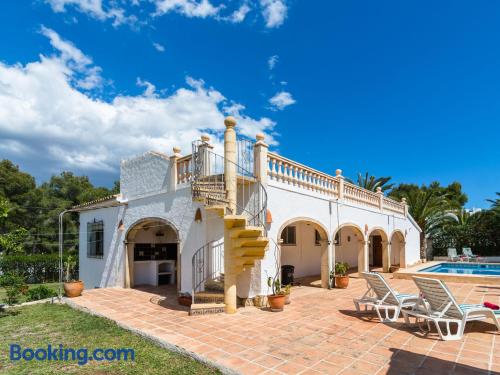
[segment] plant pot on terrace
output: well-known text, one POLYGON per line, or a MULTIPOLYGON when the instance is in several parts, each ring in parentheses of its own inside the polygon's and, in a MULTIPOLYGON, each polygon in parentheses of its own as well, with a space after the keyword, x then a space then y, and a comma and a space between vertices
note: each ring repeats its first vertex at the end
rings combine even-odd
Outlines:
POLYGON ((65 295, 70 298, 77 297, 81 295, 84 288, 84 283, 80 280, 76 280, 72 278, 75 273, 77 263, 75 257, 70 255, 66 260, 64 264, 66 272, 65 273, 65 280, 63 287, 64 287, 65 295))
POLYGON ((192 303, 192 299, 191 295, 182 293, 178 295, 178 303, 183 306, 190 307, 192 303))
POLYGON ((274 312, 283 311, 286 299, 286 289, 281 289, 281 281, 277 275, 274 279, 271 277, 268 278, 268 286, 273 288, 272 289, 273 294, 267 296, 268 303, 271 310, 274 312))
POLYGON ((349 276, 347 276, 347 272, 349 268, 349 264, 345 262, 339 262, 335 264, 335 287, 338 288, 344 289, 348 287, 349 281, 349 276))

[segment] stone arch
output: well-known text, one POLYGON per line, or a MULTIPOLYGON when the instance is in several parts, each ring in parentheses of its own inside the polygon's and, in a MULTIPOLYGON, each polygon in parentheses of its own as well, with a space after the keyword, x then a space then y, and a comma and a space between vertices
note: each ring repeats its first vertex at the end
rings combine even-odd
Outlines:
MULTIPOLYGON (((295 217, 284 222, 278 231, 277 241, 280 245, 279 247, 280 251, 277 260, 281 268, 285 245, 281 245, 281 239, 282 233, 286 227, 296 223, 306 223, 306 225, 312 225, 318 232, 320 236, 319 245, 311 242, 311 246, 320 246, 320 264, 321 286, 324 288, 328 288, 329 284, 329 263, 328 259, 329 233, 328 229, 318 220, 308 217, 295 217)), ((296 264, 295 267, 303 266, 303 264, 296 264)), ((302 250, 302 246, 297 244, 298 247, 302 250)))
MULTIPOLYGON (((369 243, 369 248, 374 246, 374 243, 370 243, 372 236, 377 235, 382 238, 381 244, 382 250, 381 248, 382 267, 384 272, 390 272, 391 260, 389 241, 390 243, 389 238, 384 228, 376 226, 376 227, 371 228, 367 236, 369 243)), ((375 264, 375 258, 374 261, 375 264)))
POLYGON ((337 227, 332 236, 333 240, 334 263, 340 261, 347 262, 352 267, 352 260, 350 264, 349 262, 352 255, 352 249, 346 247, 345 241, 348 240, 351 235, 353 235, 358 238, 353 243, 355 246, 355 255, 352 259, 356 259, 357 263, 358 272, 368 271, 368 253, 367 240, 361 227, 354 223, 344 223, 337 227), (339 233, 338 240, 340 241, 336 241, 337 237, 339 233))
POLYGON ((398 263, 400 268, 406 268, 406 242, 404 233, 400 229, 396 229, 391 233, 390 240, 391 254, 391 258, 392 264, 397 265, 398 263))
POLYGON ((145 217, 136 221, 128 227, 125 233, 125 249, 126 253, 125 262, 126 260, 125 269, 125 287, 128 288, 134 287, 135 282, 134 265, 134 249, 136 237, 140 231, 145 229, 149 223, 151 225, 148 229, 152 227, 169 227, 174 234, 177 245, 176 280, 177 278, 177 289, 180 289, 181 271, 181 265, 180 263, 181 259, 179 242, 180 244, 180 232, 176 225, 167 219, 159 217, 145 217))

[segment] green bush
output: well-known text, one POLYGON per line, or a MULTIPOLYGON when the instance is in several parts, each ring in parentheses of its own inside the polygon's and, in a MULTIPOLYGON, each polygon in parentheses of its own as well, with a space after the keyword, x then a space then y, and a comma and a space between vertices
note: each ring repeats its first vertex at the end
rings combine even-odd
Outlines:
POLYGON ((44 285, 43 285, 38 286, 33 288, 30 288, 27 293, 27 301, 34 301, 43 299, 57 296, 57 292, 52 289, 44 285))
MULTIPOLYGON (((8 255, 0 256, 0 271, 4 274, 11 272, 24 274, 28 283, 42 283, 58 281, 59 277, 59 255, 52 253, 50 254, 15 255, 8 255)), ((63 255, 63 262, 67 259, 68 255, 63 255)), ((79 269, 77 265, 75 269, 79 269)))
POLYGON ((0 276, 0 287, 3 287, 6 291, 6 295, 3 301, 9 305, 16 304, 19 300, 21 295, 27 288, 24 277, 20 274, 12 272, 8 272, 0 276))

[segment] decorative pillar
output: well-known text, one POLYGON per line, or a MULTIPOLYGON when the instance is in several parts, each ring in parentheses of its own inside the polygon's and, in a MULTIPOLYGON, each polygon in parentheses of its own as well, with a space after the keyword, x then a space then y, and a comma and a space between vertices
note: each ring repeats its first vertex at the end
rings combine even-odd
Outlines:
POLYGON ((408 205, 405 197, 403 197, 402 200, 401 200, 404 206, 404 213, 405 217, 408 216, 408 205))
MULTIPOLYGON (((235 130, 236 122, 234 118, 229 116, 224 121, 226 128, 224 135, 224 176, 228 202, 228 208, 231 213, 236 215, 237 193, 237 172, 236 168, 237 158, 237 151, 236 134, 235 130)), ((225 312, 231 314, 236 312, 237 308, 237 290, 236 288, 237 276, 233 260, 233 246, 229 231, 225 225, 224 230, 224 268, 225 272, 224 283, 224 292, 225 312)))
POLYGON ((178 181, 178 165, 177 161, 182 156, 180 155, 181 149, 178 147, 173 147, 173 154, 170 158, 170 176, 169 191, 175 191, 177 187, 178 181))
POLYGON ((267 185, 268 157, 268 145, 264 141, 265 137, 262 133, 256 134, 256 142, 254 145, 254 173, 256 177, 261 183, 261 184, 265 186, 267 185))
POLYGON ((336 169, 335 174, 336 172, 336 176, 338 179, 339 183, 338 190, 339 188, 338 195, 338 199, 343 199, 344 197, 344 176, 342 176, 342 170, 340 169, 336 169))
POLYGON ((328 283, 327 287, 329 288, 332 287, 330 279, 331 274, 334 269, 334 243, 333 245, 334 240, 328 240, 327 245, 327 252, 328 272, 328 278, 327 276, 328 283))
POLYGON ((359 251, 358 252, 358 274, 369 271, 369 241, 366 239, 359 241, 361 242, 359 251))
POLYGON ((383 200, 384 194, 381 187, 377 187, 376 192, 377 195, 379 200, 379 209, 382 213, 383 209, 383 200))
POLYGON ((202 143, 199 147, 200 156, 202 161, 202 166, 201 175, 206 177, 212 175, 211 167, 210 152, 213 148, 213 145, 210 144, 210 137, 207 135, 202 135, 201 138, 202 143))
POLYGON ((383 272, 390 272, 391 262, 391 246, 390 242, 384 241, 382 241, 382 256, 383 272))
POLYGON ((237 159, 237 147, 235 127, 236 125, 236 121, 233 117, 229 116, 224 121, 226 128, 224 135, 224 171, 225 185, 227 193, 227 198, 229 202, 228 207, 229 210, 232 214, 236 214, 237 194, 237 171, 236 167, 237 159))

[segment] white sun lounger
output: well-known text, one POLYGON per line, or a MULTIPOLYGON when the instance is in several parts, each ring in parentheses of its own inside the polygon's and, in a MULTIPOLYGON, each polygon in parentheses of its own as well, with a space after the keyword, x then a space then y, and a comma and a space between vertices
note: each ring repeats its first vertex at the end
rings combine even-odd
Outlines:
POLYGON ((434 323, 441 339, 446 341, 451 340, 458 340, 462 338, 466 323, 474 321, 491 319, 499 331, 500 325, 493 310, 477 304, 458 304, 450 291, 446 286, 443 281, 436 279, 417 277, 413 278, 423 298, 410 310, 405 310, 402 312, 407 324, 409 324, 409 315, 426 320, 428 327, 430 331, 430 322, 434 323), (456 324, 456 332, 453 333, 451 327, 456 324), (447 329, 443 332, 443 326, 447 329))
POLYGON ((457 254, 457 252, 456 248, 448 248, 447 251, 448 256, 448 260, 452 262, 455 262, 460 260, 460 258, 457 254))
POLYGON ((379 318, 383 322, 396 322, 403 308, 411 308, 419 299, 418 295, 400 294, 389 286, 384 278, 379 273, 366 272, 362 272, 361 275, 367 281, 368 289, 362 297, 353 300, 358 314, 360 311, 360 305, 364 305, 365 308, 370 307, 375 310, 379 318), (384 316, 381 315, 383 311, 384 316), (390 312, 393 312, 391 316, 390 312))
POLYGON ((470 260, 479 261, 479 257, 473 254, 472 249, 468 247, 464 247, 462 250, 463 254, 470 260))

